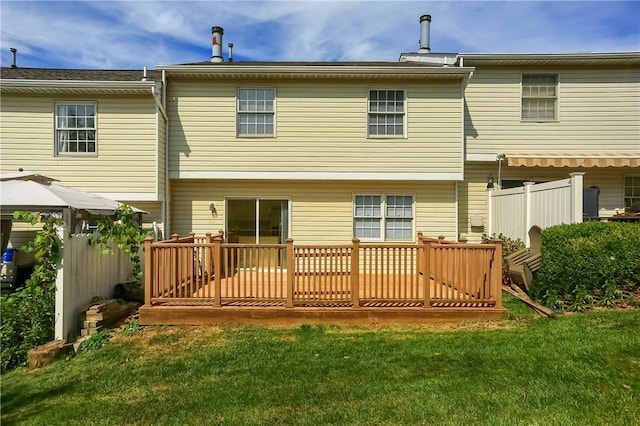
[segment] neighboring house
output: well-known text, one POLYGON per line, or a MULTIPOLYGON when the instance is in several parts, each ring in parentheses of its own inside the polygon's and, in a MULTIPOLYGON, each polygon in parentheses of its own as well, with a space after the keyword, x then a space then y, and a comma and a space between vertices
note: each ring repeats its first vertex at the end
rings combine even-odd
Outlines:
POLYGON ((0 112, 0 172, 16 171, 19 167, 61 179, 64 185, 99 193, 151 212, 145 220, 158 222, 167 233, 214 233, 223 229, 229 242, 277 243, 292 237, 297 244, 349 242, 353 236, 368 242, 415 242, 417 231, 454 240, 464 235, 477 242, 485 230, 486 220, 488 178, 504 187, 530 180, 541 181, 564 178, 574 171, 585 171, 585 187, 599 187, 599 216, 609 216, 640 200, 640 53, 566 54, 482 54, 432 53, 423 40, 417 53, 402 53, 398 62, 222 62, 222 28, 216 27, 211 62, 156 67, 143 78, 143 71, 56 70, 3 68, 0 80, 1 107, 0 112), (70 106, 76 111, 76 127, 68 127, 70 106))
POLYGON ((539 182, 567 178, 571 172, 584 172, 584 188, 599 196, 595 210, 588 215, 607 217, 623 211, 640 200, 640 52, 621 53, 527 54, 459 54, 459 63, 476 68, 466 92, 465 133, 466 148, 465 179, 460 185, 460 232, 476 236, 483 229, 471 227, 468 219, 474 216, 486 216, 486 189, 488 178, 492 175, 497 188, 499 176, 504 188, 519 186, 525 181, 539 182))
MULTIPOLYGON (((161 73, 156 71, 35 69, 12 67, 2 68, 0 76, 0 174, 17 172, 20 168, 58 179, 62 185, 85 191, 92 192, 139 207, 152 213, 144 220, 161 222, 165 187, 165 142, 166 116, 163 105, 163 86, 161 73)), ((27 241, 14 232, 18 240, 11 243, 18 246, 27 241)))

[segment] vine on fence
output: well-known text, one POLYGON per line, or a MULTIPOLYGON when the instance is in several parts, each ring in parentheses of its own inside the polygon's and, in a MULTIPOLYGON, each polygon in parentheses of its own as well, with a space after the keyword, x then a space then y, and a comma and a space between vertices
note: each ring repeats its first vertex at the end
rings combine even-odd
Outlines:
POLYGON ((119 249, 129 253, 131 258, 133 275, 137 278, 142 275, 142 270, 139 251, 146 235, 138 224, 136 214, 130 206, 123 204, 116 210, 116 221, 109 217, 103 217, 98 224, 96 237, 91 239, 91 243, 95 246, 100 246, 103 254, 113 253, 108 243, 114 241, 119 249))
POLYGON ((55 294, 55 285, 57 273, 57 264, 60 259, 61 242, 56 231, 56 226, 61 225, 62 219, 52 216, 48 216, 22 211, 14 212, 14 218, 22 220, 33 225, 41 223, 43 228, 38 231, 35 238, 21 249, 26 252, 33 253, 35 258, 35 266, 30 278, 26 280, 25 287, 0 298, 0 309, 2 313, 2 324, 0 328, 1 360, 2 371, 26 363, 28 350, 52 340, 54 336, 55 294))

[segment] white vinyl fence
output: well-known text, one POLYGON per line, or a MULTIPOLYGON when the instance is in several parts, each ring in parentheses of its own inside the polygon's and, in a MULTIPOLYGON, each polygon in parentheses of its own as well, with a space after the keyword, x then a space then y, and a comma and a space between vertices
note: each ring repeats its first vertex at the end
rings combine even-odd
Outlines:
POLYGON ((538 184, 528 182, 522 187, 493 191, 488 192, 488 235, 500 234, 513 239, 521 239, 529 247, 528 230, 534 225, 538 225, 543 229, 555 225, 577 223, 582 222, 583 214, 583 172, 571 173, 569 179, 555 181, 538 184))
POLYGON ((101 248, 90 245, 89 240, 92 234, 78 234, 70 235, 62 228, 63 252, 56 283, 55 328, 55 339, 69 340, 70 333, 78 333, 80 328, 79 317, 82 307, 90 302, 94 297, 105 298, 112 298, 116 284, 129 281, 132 277, 132 268, 129 254, 113 245, 113 254, 102 254, 101 248))

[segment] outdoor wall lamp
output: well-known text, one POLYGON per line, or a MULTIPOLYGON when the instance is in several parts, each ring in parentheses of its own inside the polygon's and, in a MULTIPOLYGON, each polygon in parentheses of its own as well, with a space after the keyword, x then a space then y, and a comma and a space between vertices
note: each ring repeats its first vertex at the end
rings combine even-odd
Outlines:
POLYGON ((486 188, 489 189, 493 189, 494 187, 494 179, 492 175, 490 175, 488 179, 486 188))

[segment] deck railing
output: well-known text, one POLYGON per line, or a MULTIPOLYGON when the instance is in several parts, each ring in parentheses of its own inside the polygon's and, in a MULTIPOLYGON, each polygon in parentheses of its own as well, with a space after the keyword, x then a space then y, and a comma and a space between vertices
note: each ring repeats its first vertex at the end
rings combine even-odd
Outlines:
POLYGON ((196 237, 193 233, 182 239, 175 234, 171 240, 154 242, 150 239, 145 240, 145 302, 149 306, 156 304, 207 304, 215 306, 282 306, 291 307, 314 306, 347 306, 356 308, 363 306, 421 306, 425 307, 464 306, 501 306, 501 241, 496 240, 489 244, 474 244, 458 243, 418 236, 418 242, 411 244, 363 244, 355 237, 349 245, 295 245, 291 238, 284 244, 249 244, 223 243, 223 234, 215 236, 196 237))

